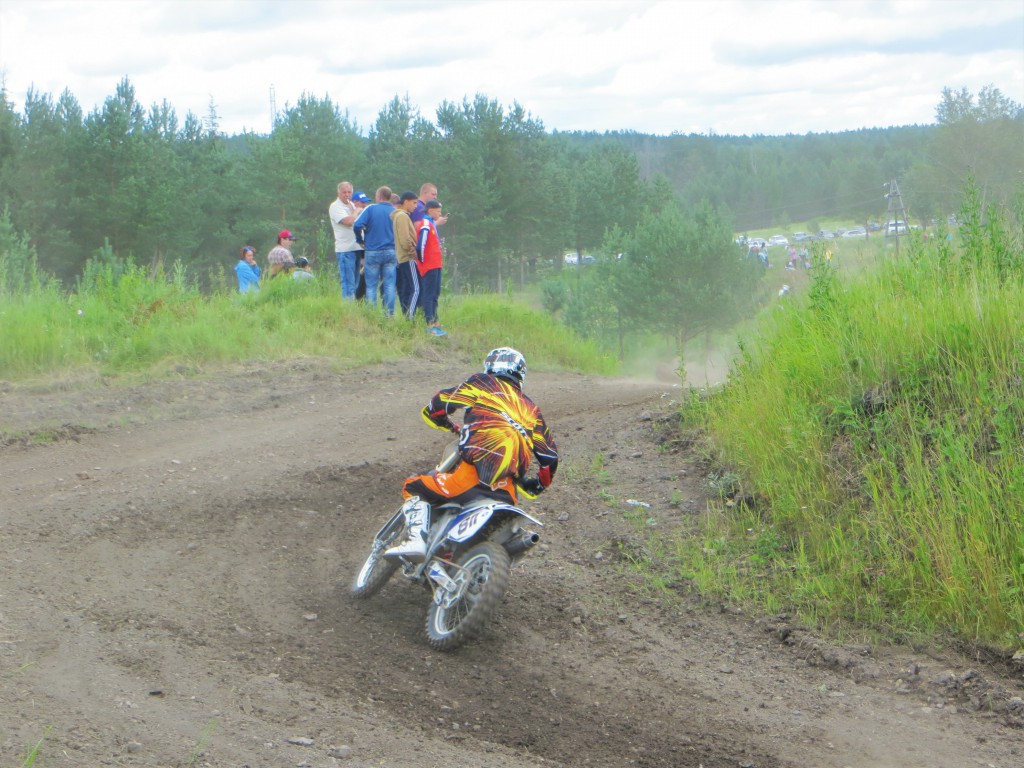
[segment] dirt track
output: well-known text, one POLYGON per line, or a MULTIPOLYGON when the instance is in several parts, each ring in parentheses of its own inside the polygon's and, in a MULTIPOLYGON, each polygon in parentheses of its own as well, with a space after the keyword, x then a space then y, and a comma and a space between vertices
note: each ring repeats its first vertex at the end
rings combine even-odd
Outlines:
POLYGON ((648 596, 623 559, 642 545, 623 513, 625 499, 643 500, 657 530, 693 529, 705 504, 700 472, 685 453, 657 446, 658 426, 672 409, 669 385, 531 372, 526 386, 551 423, 565 461, 555 486, 531 508, 546 522, 541 545, 517 567, 498 621, 473 645, 447 656, 430 651, 422 635, 427 593, 397 578, 367 604, 348 600, 346 589, 374 531, 397 504, 402 477, 434 463, 446 438, 422 424, 417 411, 435 389, 472 371, 471 364, 424 363, 413 379, 403 365, 344 372, 312 363, 260 367, 130 389, 106 387, 0 387, 3 432, 51 430, 59 439, 32 446, 13 440, 0 449, 0 766, 19 766, 33 743, 43 740, 36 766, 432 767, 622 766, 951 768, 1024 765, 1024 683, 1020 669, 899 648, 834 647, 776 617, 758 619, 723 611, 682 590, 666 598, 648 596), (597 484, 591 464, 599 452, 611 483, 597 484))

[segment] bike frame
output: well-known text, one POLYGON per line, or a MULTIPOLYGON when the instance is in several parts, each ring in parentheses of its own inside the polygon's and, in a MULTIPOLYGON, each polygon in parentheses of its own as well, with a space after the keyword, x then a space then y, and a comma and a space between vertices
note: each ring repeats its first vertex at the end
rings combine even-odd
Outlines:
MULTIPOLYGON (((443 569, 431 568, 431 564, 442 562, 449 564, 447 560, 437 557, 437 553, 445 548, 446 541, 453 549, 468 542, 498 513, 509 513, 511 521, 520 518, 543 528, 543 523, 513 505, 491 499, 480 499, 461 506, 457 504, 444 504, 430 511, 432 520, 428 529, 427 555, 422 563, 407 565, 404 574, 407 578, 418 581, 426 577, 442 588, 450 587, 450 582, 444 574, 443 569)), ((383 537, 391 531, 393 524, 403 523, 403 516, 400 509, 395 515, 381 530, 377 537, 383 537)), ((520 526, 513 524, 512 532, 518 531, 520 526)))

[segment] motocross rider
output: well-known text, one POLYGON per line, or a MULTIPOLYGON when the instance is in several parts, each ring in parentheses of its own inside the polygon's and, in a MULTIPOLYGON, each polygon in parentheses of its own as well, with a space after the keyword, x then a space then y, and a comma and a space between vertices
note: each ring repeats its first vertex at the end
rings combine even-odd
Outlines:
POLYGON ((430 503, 463 502, 482 496, 516 504, 516 483, 529 496, 537 495, 550 485, 558 464, 557 449, 539 408, 521 390, 527 369, 525 357, 514 349, 502 346, 489 352, 484 361, 484 373, 475 373, 458 386, 440 390, 421 413, 428 426, 460 433, 458 448, 461 461, 452 472, 430 472, 408 478, 403 487, 406 509, 407 538, 386 553, 417 559, 425 556, 424 528, 428 520, 430 503), (461 408, 466 408, 461 430, 453 424, 449 415, 461 408), (539 464, 538 476, 525 478, 533 456, 539 464))

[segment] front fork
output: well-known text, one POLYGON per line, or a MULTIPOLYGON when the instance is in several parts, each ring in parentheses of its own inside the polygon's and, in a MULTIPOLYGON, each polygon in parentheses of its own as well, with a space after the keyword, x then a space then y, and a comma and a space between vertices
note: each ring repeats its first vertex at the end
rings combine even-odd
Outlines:
POLYGON ((436 605, 449 605, 458 598, 463 584, 451 578, 447 573, 441 562, 435 559, 430 564, 427 569, 427 576, 435 586, 433 592, 433 600, 436 605))

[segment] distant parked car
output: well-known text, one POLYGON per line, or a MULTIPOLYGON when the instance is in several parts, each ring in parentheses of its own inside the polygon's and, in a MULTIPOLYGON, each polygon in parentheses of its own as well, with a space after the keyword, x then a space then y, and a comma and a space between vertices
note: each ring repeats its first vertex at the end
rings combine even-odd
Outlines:
MULTIPOLYGON (((580 264, 580 258, 577 252, 569 252, 564 255, 564 262, 568 265, 576 265, 580 264)), ((595 262, 595 257, 589 254, 584 254, 582 258, 582 264, 591 264, 595 262)))
POLYGON ((882 230, 882 225, 876 222, 870 222, 868 226, 871 232, 877 232, 882 230))
POLYGON ((906 234, 909 230, 905 221, 899 220, 888 221, 886 228, 886 235, 895 235, 906 234))
POLYGON ((768 246, 789 246, 789 241, 784 235, 778 234, 769 237, 768 242, 768 246))
POLYGON ((868 235, 866 228, 862 226, 857 226, 843 233, 843 238, 866 238, 868 235))
POLYGON ((791 239, 794 242, 802 242, 809 241, 813 238, 811 235, 805 232, 796 232, 792 234, 791 239))
POLYGON ((747 241, 749 247, 755 247, 762 248, 767 247, 768 243, 764 238, 754 237, 752 238, 748 238, 747 241))
POLYGON ((829 240, 834 239, 835 235, 832 231, 823 229, 818 232, 820 239, 827 239, 829 240))

